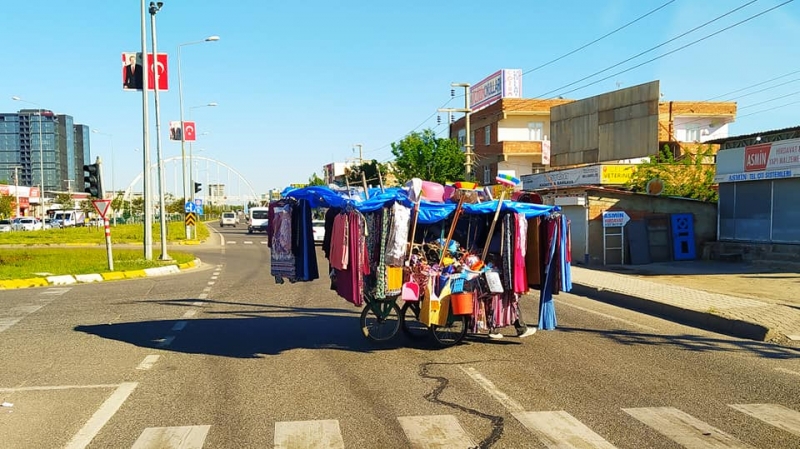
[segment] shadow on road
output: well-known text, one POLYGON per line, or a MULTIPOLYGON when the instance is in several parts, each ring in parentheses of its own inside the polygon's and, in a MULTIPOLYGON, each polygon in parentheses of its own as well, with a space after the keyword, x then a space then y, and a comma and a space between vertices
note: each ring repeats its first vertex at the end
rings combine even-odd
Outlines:
POLYGON ((561 326, 557 329, 562 332, 575 333, 587 333, 598 334, 615 342, 625 345, 668 346, 673 346, 687 351, 698 352, 744 352, 751 353, 763 358, 784 360, 789 359, 800 359, 800 349, 785 347, 769 343, 743 340, 737 340, 710 338, 693 335, 665 335, 619 330, 602 330, 565 327, 561 326))
MULTIPOLYGON (((107 339, 128 343, 137 346, 193 354, 203 354, 237 358, 260 358, 266 355, 277 355, 293 349, 330 349, 365 353, 403 348, 435 349, 431 342, 408 340, 400 331, 389 340, 380 342, 367 339, 361 332, 359 319, 360 309, 355 309, 351 312, 336 308, 309 308, 240 303, 239 306, 251 306, 254 310, 210 311, 204 314, 218 317, 183 320, 163 320, 75 326, 74 330, 107 339), (182 330, 173 330, 181 325, 182 321, 186 322, 182 330), (168 345, 164 344, 170 337, 175 337, 168 345)), ((162 301, 176 304, 203 301, 189 299, 162 301)))

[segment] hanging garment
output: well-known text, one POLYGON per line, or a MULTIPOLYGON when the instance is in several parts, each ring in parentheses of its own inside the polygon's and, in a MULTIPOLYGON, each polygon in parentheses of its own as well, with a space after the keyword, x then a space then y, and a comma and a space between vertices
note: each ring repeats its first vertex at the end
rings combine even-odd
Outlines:
POLYGON ((338 270, 343 270, 347 268, 349 261, 349 225, 348 220, 350 216, 346 213, 339 213, 334 219, 332 229, 330 256, 329 260, 332 268, 338 270))
POLYGON ((513 213, 504 213, 501 219, 501 247, 502 273, 503 288, 505 292, 514 291, 514 279, 513 275, 514 257, 514 236, 516 227, 514 221, 513 213))
POLYGON ((387 245, 386 252, 384 259, 385 264, 389 266, 400 267, 404 265, 407 254, 409 232, 411 213, 411 209, 398 203, 394 203, 392 207, 391 216, 391 223, 386 245, 387 245))
POLYGON ((325 234, 323 239, 322 248, 325 258, 330 259, 331 242, 333 233, 333 225, 335 217, 341 212, 341 209, 337 207, 331 207, 326 210, 325 217, 325 225, 324 223, 325 234))
POLYGON ((283 283, 283 278, 287 278, 291 281, 295 281, 296 273, 295 257, 292 251, 292 204, 277 205, 277 203, 274 208, 274 213, 270 223, 273 232, 271 250, 271 274, 274 276, 277 283, 283 283))
POLYGON ((545 255, 545 275, 543 284, 540 293, 539 318, 539 329, 546 330, 550 330, 555 329, 557 322, 555 312, 554 302, 552 297, 556 282, 556 248, 557 232, 556 220, 548 219, 544 221, 548 239, 547 251, 545 255))
POLYGON ((363 305, 364 299, 364 276, 369 274, 369 262, 366 247, 364 221, 363 215, 356 211, 347 212, 348 234, 348 251, 350 255, 349 263, 346 269, 336 271, 336 285, 337 293, 346 300, 357 306, 363 305))
POLYGON ((541 284, 541 274, 543 270, 542 266, 541 229, 541 224, 542 220, 539 216, 528 220, 527 239, 527 248, 525 256, 526 274, 529 287, 538 288, 541 284))
POLYGON ((319 278, 319 275, 315 245, 313 236, 312 219, 312 214, 309 201, 301 198, 293 209, 292 216, 292 227, 293 243, 292 251, 295 256, 296 266, 296 279, 299 281, 311 281, 319 278))
POLYGON ((513 261, 513 291, 520 294, 526 293, 529 289, 525 264, 527 245, 527 229, 528 223, 523 214, 514 213, 515 225, 515 240, 513 261))

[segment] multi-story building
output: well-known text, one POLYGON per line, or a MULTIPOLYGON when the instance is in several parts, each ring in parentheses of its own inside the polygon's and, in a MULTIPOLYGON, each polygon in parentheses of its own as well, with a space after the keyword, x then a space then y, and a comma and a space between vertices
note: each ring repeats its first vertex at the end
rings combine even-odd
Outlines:
POLYGON ((83 192, 83 165, 90 157, 89 126, 73 124, 73 119, 70 115, 57 114, 45 109, 23 109, 15 113, 0 113, 0 177, 12 179, 15 165, 19 174, 18 182, 20 186, 42 187, 46 194, 71 190, 79 192, 83 192))

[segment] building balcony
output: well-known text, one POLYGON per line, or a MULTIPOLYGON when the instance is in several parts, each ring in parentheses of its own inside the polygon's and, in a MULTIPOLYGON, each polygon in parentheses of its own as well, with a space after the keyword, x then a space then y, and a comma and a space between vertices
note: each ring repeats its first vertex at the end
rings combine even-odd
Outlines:
POLYGON ((474 152, 479 155, 500 157, 504 159, 510 156, 524 156, 541 157, 542 151, 542 141, 504 141, 486 145, 478 144, 474 146, 474 152))

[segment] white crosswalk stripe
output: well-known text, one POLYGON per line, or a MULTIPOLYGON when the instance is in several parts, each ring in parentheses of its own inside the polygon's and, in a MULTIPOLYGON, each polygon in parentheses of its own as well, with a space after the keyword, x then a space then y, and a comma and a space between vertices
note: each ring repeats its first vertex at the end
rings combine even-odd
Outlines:
POLYGON ((211 425, 203 425, 201 426, 193 426, 148 428, 144 430, 134 444, 131 449, 201 449, 203 446, 211 425))
POLYGON ((730 404, 729 406, 773 426, 791 433, 800 437, 800 413, 778 404, 730 404))
POLYGON ((244 241, 243 244, 247 245, 251 245, 254 243, 251 241, 244 241))
POLYGON ((398 417, 399 422, 413 449, 463 448, 478 447, 460 424, 456 417, 452 415, 432 415, 430 416, 412 416, 398 417))
POLYGON ((672 407, 650 407, 648 408, 632 408, 622 409, 628 414, 684 447, 691 449, 753 449, 753 447, 718 429, 682 411, 672 407))
POLYGON ((513 412, 514 417, 526 428, 536 434, 542 443, 549 448, 570 449, 615 449, 615 446, 604 439, 571 415, 565 411, 535 411, 531 412, 513 412))
POLYGON ((339 426, 338 420, 318 420, 314 421, 275 422, 274 449, 343 449, 344 445, 339 426))

